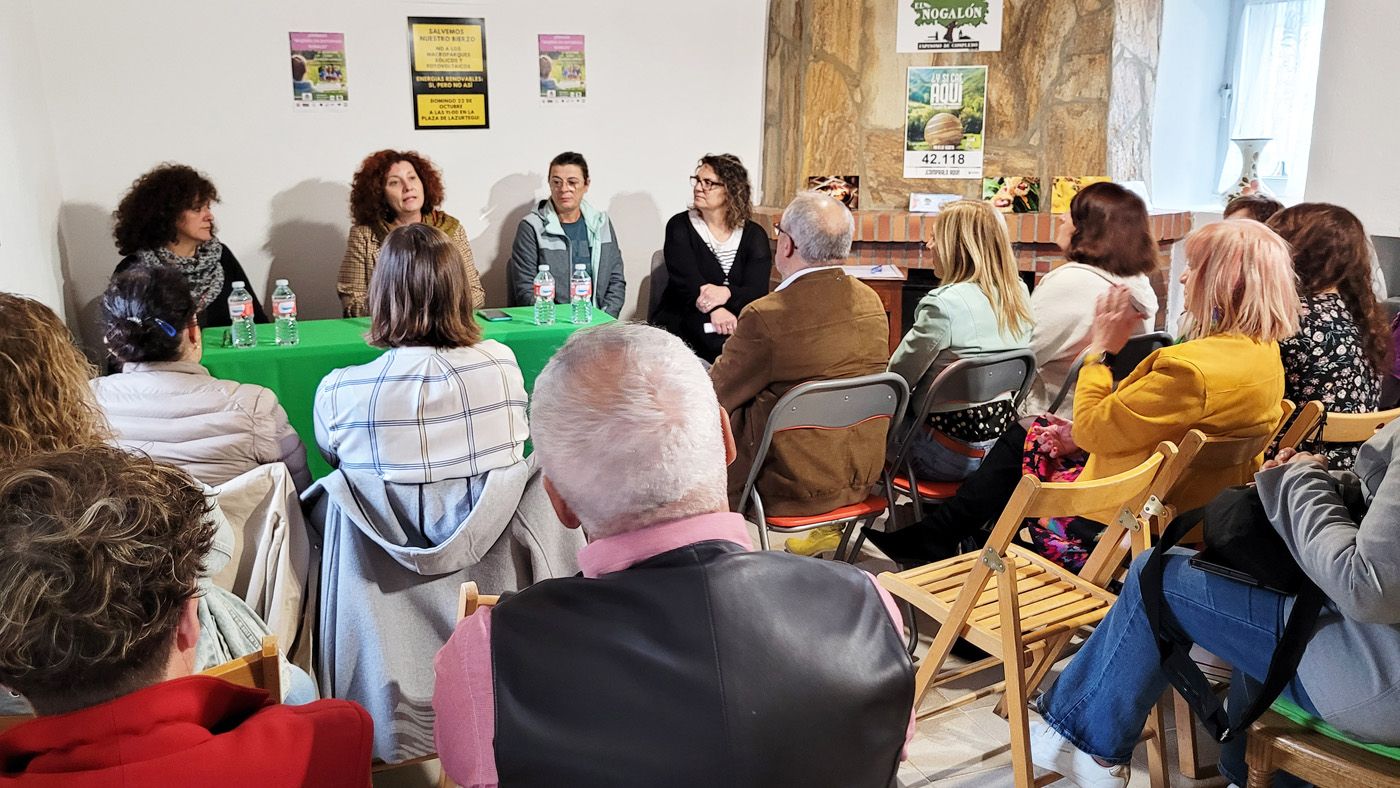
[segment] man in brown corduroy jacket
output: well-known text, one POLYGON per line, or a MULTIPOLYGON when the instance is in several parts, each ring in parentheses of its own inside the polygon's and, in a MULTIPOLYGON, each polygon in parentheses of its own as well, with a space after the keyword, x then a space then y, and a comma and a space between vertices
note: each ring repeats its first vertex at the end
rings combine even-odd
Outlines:
MULTIPOLYGON (((720 403, 730 414, 739 455, 728 471, 731 506, 736 508, 767 420, 778 399, 798 384, 814 380, 847 378, 883 372, 889 358, 887 321, 880 299, 870 287, 845 273, 839 264, 849 253, 855 224, 849 210, 827 194, 801 192, 784 211, 779 227, 774 264, 784 279, 773 292, 749 304, 739 315, 737 326, 710 372, 720 403)), ((878 480, 884 457, 886 423, 877 420, 846 430, 797 430, 776 435, 756 484, 767 515, 816 515, 864 499, 878 480)), ((790 543, 815 543, 827 535, 813 531, 813 538, 790 543)), ((789 550, 810 552, 791 544, 789 550)))

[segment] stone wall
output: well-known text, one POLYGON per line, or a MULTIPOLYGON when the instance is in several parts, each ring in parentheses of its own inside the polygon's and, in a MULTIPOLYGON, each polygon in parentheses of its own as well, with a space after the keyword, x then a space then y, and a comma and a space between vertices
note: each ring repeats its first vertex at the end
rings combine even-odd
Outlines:
POLYGON ((770 0, 762 201, 780 205, 804 185, 807 175, 829 174, 861 176, 861 208, 904 208, 911 192, 941 192, 980 196, 980 181, 902 178, 906 70, 909 66, 989 64, 985 171, 987 175, 1041 175, 1047 202, 1051 178, 1057 175, 1111 175, 1122 178, 1145 173, 1150 132, 1151 74, 1155 69, 1161 0, 1005 0, 1002 52, 944 55, 895 53, 896 3, 909 0, 770 0), (1134 83, 1147 91, 1124 102, 1122 112, 1110 112, 1110 84, 1124 97, 1134 83), (1125 150, 1110 152, 1110 139, 1121 136, 1131 142, 1125 150), (1124 133, 1110 133, 1110 116, 1124 133))

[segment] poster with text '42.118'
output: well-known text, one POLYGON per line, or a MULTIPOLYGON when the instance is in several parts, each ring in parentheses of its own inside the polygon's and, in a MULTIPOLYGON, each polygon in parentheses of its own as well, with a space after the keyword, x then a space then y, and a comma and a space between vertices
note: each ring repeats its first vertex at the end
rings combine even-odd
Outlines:
POLYGON ((1003 0, 897 0, 898 6, 896 52, 980 51, 1001 51, 1003 0))
POLYGON ((946 67, 912 67, 908 69, 904 178, 982 179, 983 175, 984 134, 988 66, 950 66, 946 67))

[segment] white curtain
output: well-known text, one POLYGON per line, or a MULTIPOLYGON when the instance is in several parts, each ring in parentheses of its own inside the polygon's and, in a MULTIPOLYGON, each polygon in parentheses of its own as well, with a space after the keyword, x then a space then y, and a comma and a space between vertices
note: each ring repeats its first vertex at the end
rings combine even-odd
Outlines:
MULTIPOLYGON (((1242 11, 1237 31, 1237 55, 1230 123, 1230 138, 1272 138, 1261 155, 1259 171, 1266 187, 1289 203, 1302 198, 1310 147, 1323 15, 1326 0, 1242 0, 1242 11)), ((1218 188, 1226 192, 1241 172, 1241 159, 1238 150, 1230 144, 1218 188)))

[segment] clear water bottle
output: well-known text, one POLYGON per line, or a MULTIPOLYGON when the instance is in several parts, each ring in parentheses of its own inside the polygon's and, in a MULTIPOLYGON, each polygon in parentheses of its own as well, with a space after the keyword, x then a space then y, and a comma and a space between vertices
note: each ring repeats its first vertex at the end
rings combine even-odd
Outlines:
POLYGON ((577 263, 574 267, 571 278, 571 321, 575 324, 590 324, 592 319, 592 281, 586 267, 583 263, 577 263))
POLYGON ((287 279, 278 279, 275 283, 276 287, 272 295, 272 304, 275 317, 275 343, 280 346, 287 345, 296 345, 298 341, 296 296, 289 286, 287 279))
POLYGON ((533 282, 534 302, 534 321, 536 325, 552 325, 555 321, 555 282, 547 264, 541 264, 538 268, 538 272, 533 282))
POLYGON ((256 346, 256 329, 253 318, 254 314, 253 300, 243 281, 234 281, 232 285, 232 290, 228 300, 231 323, 230 332, 233 346, 237 348, 252 347, 256 346))

